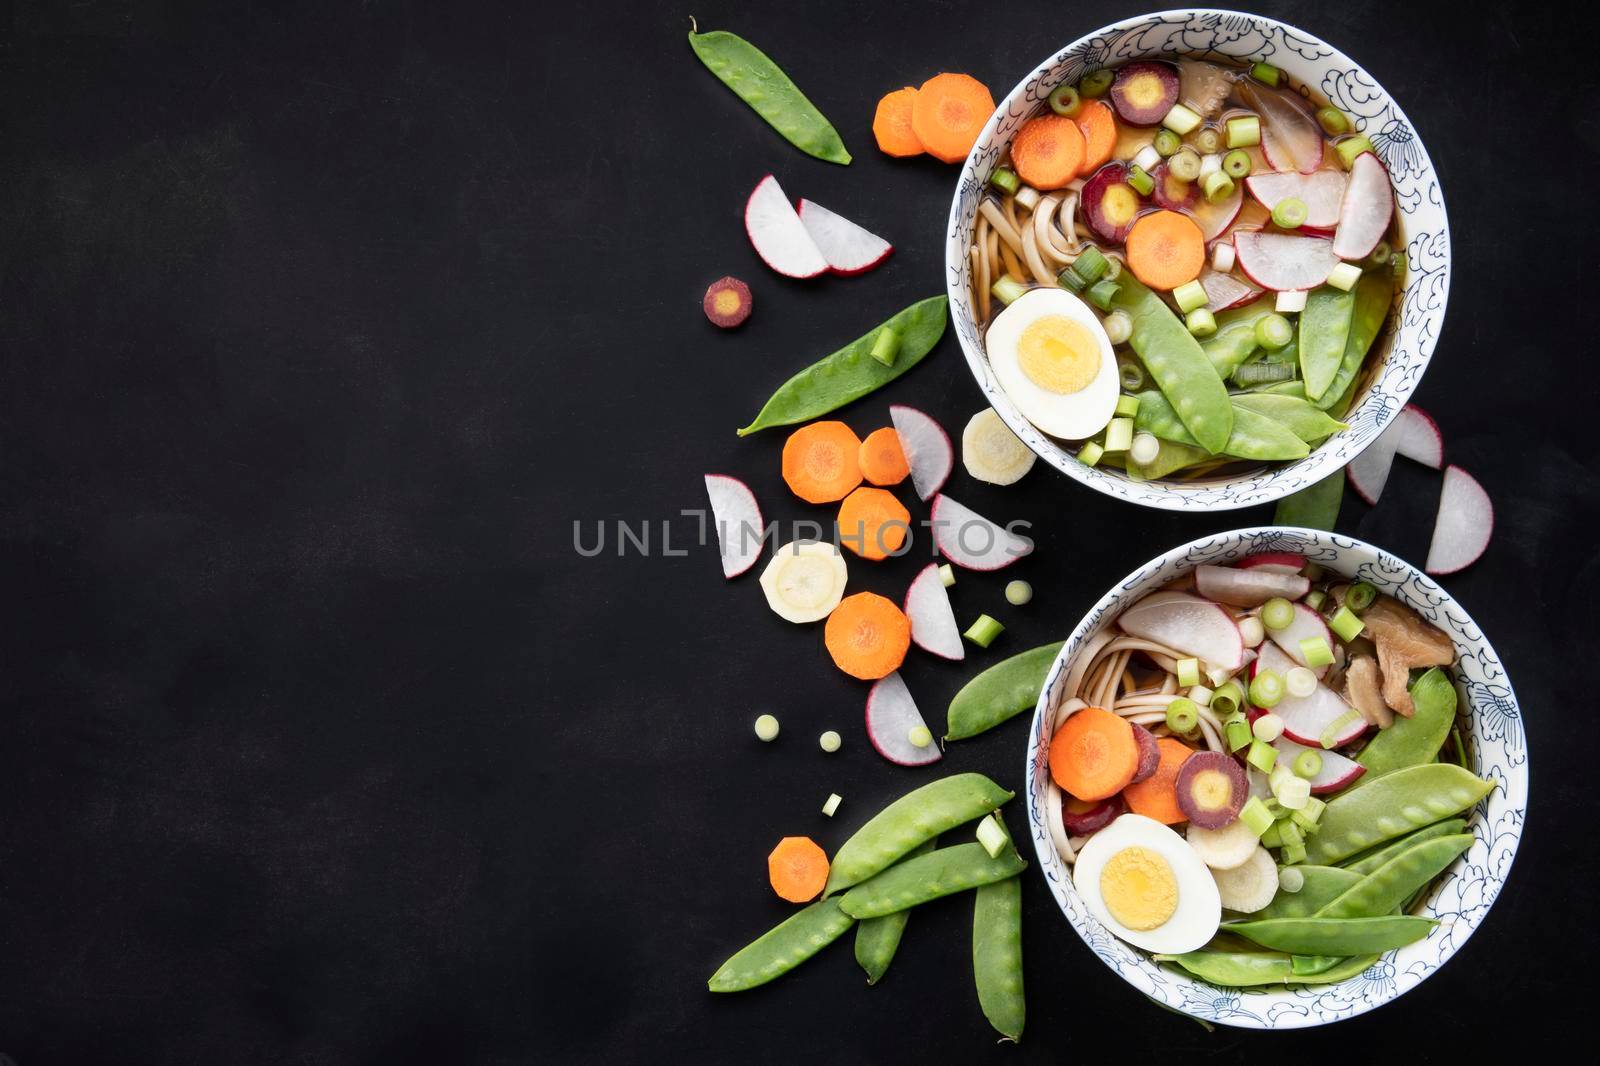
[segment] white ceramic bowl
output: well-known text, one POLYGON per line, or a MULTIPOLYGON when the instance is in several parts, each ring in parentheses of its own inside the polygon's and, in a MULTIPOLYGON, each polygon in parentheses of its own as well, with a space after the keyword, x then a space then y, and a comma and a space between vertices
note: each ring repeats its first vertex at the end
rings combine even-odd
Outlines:
POLYGON ((1104 963, 1141 992, 1187 1014, 1230 1026, 1270 1029, 1315 1026, 1353 1017, 1390 1001, 1431 975, 1461 947, 1487 914, 1509 873, 1523 827, 1528 789, 1527 750, 1516 697, 1497 654, 1468 614, 1421 570, 1380 549, 1350 537, 1294 527, 1238 529, 1197 539, 1155 558, 1115 584, 1074 629, 1051 669, 1032 720, 1026 762, 1026 795, 1031 837, 1048 887, 1074 929, 1104 963), (1498 786, 1470 815, 1468 829, 1476 840, 1440 879, 1420 913, 1440 922, 1426 939, 1385 955, 1361 975, 1337 984, 1294 988, 1222 989, 1152 962, 1149 956, 1117 939, 1088 912, 1052 842, 1045 820, 1050 728, 1068 671, 1082 646, 1133 602, 1203 563, 1224 564, 1256 552, 1294 552, 1331 571, 1365 581, 1412 608, 1451 636, 1458 652, 1457 685, 1468 727, 1465 733, 1474 770, 1498 786))
POLYGON ((1442 325, 1451 277, 1447 214, 1434 168, 1410 121, 1376 81, 1343 53, 1302 30, 1263 16, 1220 10, 1192 9, 1144 15, 1113 24, 1078 39, 1041 64, 1002 100, 966 160, 953 202, 947 232, 947 286, 955 328, 973 375, 993 406, 1024 442, 1048 463, 1098 491, 1142 505, 1172 510, 1206 511, 1237 508, 1275 501, 1340 469, 1368 446, 1407 402, 1428 363, 1442 325), (1117 471, 1083 466, 1068 450, 1025 420, 995 381, 985 355, 970 293, 969 249, 980 198, 1005 146, 1057 85, 1074 83, 1090 71, 1135 59, 1176 55, 1268 61, 1284 70, 1296 86, 1311 86, 1347 113, 1372 142, 1393 179, 1409 268, 1394 327, 1378 342, 1382 368, 1348 420, 1351 429, 1338 433, 1303 460, 1237 476, 1187 482, 1136 482, 1117 471))

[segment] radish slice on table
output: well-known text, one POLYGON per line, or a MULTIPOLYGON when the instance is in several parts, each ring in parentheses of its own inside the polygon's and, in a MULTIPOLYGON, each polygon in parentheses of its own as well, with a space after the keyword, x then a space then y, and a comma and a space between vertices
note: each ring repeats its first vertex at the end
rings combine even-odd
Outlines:
POLYGON ((774 177, 769 174, 762 179, 751 193, 745 209, 745 223, 748 237, 758 254, 767 265, 780 274, 800 279, 815 277, 829 269, 829 263, 815 243, 774 177))
POLYGON ((1442 437, 1436 422, 1426 411, 1414 405, 1408 405, 1398 414, 1394 428, 1397 435, 1396 454, 1437 470, 1443 467, 1443 450, 1442 437))
POLYGON ((1201 275, 1199 281, 1207 296, 1207 309, 1217 312, 1245 305, 1259 298, 1263 291, 1243 282, 1230 274, 1209 270, 1201 275))
POLYGON ((726 475, 706 474, 704 479, 712 510, 724 576, 730 579, 748 571, 760 556, 764 541, 762 516, 754 495, 743 481, 726 475))
POLYGON ((848 276, 861 274, 879 265, 892 253, 893 247, 885 240, 855 223, 812 201, 801 199, 797 213, 804 227, 826 260, 832 273, 848 276))
POLYGON ((1399 441, 1398 435, 1394 432, 1398 423, 1398 418, 1376 438, 1354 459, 1347 465, 1347 479, 1354 490, 1369 506, 1376 504, 1387 481, 1399 441))
POLYGON ((1307 291, 1323 283, 1340 260, 1333 250, 1333 242, 1327 239, 1256 231, 1241 231, 1233 235, 1239 268, 1255 283, 1273 291, 1307 291))
POLYGON ((1321 769, 1309 779, 1312 794, 1324 794, 1345 788, 1366 772, 1366 767, 1334 751, 1323 749, 1318 740, 1307 747, 1284 736, 1273 742, 1273 747, 1279 752, 1278 763, 1284 765, 1292 765, 1297 756, 1308 750, 1314 751, 1321 757, 1321 769))
POLYGON ((1307 205, 1308 213, 1302 227, 1332 231, 1339 223, 1342 200, 1347 183, 1347 176, 1338 170, 1323 169, 1309 175, 1292 172, 1271 172, 1251 175, 1244 181, 1252 196, 1270 211, 1282 200, 1295 197, 1307 205))
POLYGON ((1305 557, 1292 553, 1257 553, 1243 558, 1235 565, 1240 569, 1263 568, 1281 573, 1298 574, 1302 572, 1305 566, 1305 557))
POLYGON ((939 564, 929 563, 913 580, 908 588, 904 602, 904 610, 910 622, 912 641, 925 650, 946 659, 959 660, 964 658, 964 644, 944 585, 940 577, 939 564))
POLYGON ((1370 254, 1388 229, 1393 214, 1394 198, 1388 173, 1374 154, 1367 152, 1357 157, 1350 169, 1349 179, 1342 200, 1339 221, 1333 244, 1333 252, 1342 259, 1361 259, 1370 254))
POLYGON ((948 435, 932 417, 917 409, 903 405, 890 405, 889 412, 909 468, 913 485, 920 499, 927 501, 940 491, 951 473, 955 461, 954 448, 948 435))
MULTIPOLYGON (((1266 633, 1272 643, 1297 665, 1310 667, 1299 644, 1303 640, 1321 637, 1326 640, 1330 649, 1338 646, 1332 633, 1318 612, 1303 603, 1294 603, 1295 617, 1288 627, 1278 630, 1267 628, 1266 633)), ((1327 666, 1313 668, 1319 678, 1327 673, 1327 666)))
MULTIPOLYGON (((1336 734, 1327 738, 1332 742, 1326 747, 1335 748, 1351 743, 1362 735, 1368 727, 1366 720, 1329 688, 1319 684, 1309 697, 1294 697, 1288 694, 1271 710, 1284 722, 1283 737, 1324 753, 1323 738, 1332 727, 1336 734)), ((1325 766, 1329 760, 1324 754, 1325 766)))
POLYGON ((1319 170, 1323 161, 1324 139, 1319 128, 1309 113, 1283 93, 1258 88, 1246 80, 1239 84, 1237 91, 1248 107, 1260 113, 1262 151, 1275 171, 1297 171, 1308 176, 1319 170))
POLYGON ((939 549, 951 562, 968 569, 984 571, 998 570, 1015 562, 1032 551, 1034 543, 1007 530, 946 495, 940 494, 932 502, 930 516, 934 540, 939 549))
POLYGON ((1446 468, 1433 535, 1424 569, 1430 574, 1441 575, 1455 573, 1477 560, 1486 548, 1491 538, 1494 522, 1493 506, 1488 494, 1474 478, 1459 466, 1451 465, 1446 468))
POLYGON ((867 736, 878 753, 893 763, 905 766, 922 766, 938 761, 943 757, 939 746, 931 741, 922 747, 913 744, 910 738, 912 731, 918 729, 928 732, 926 724, 904 682, 898 672, 893 672, 873 684, 867 696, 865 716, 867 736))
POLYGON ((1310 580, 1297 574, 1287 574, 1263 568, 1239 569, 1202 564, 1195 572, 1197 589, 1201 596, 1221 603, 1242 607, 1256 607, 1275 597, 1296 600, 1306 595, 1310 589, 1310 580))
POLYGON ((1244 645, 1238 627, 1225 608, 1208 600, 1182 592, 1171 591, 1152 594, 1125 611, 1117 620, 1117 625, 1130 635, 1153 641, 1202 660, 1207 664, 1225 669, 1236 669, 1243 663, 1244 645))

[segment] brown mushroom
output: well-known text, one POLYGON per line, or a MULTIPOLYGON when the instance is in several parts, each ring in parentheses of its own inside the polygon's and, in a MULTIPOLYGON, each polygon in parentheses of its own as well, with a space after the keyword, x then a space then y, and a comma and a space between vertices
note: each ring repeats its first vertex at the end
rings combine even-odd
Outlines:
POLYGON ((1393 714, 1380 693, 1378 664, 1371 656, 1359 655, 1351 659, 1344 676, 1344 699, 1359 712, 1368 723, 1381 729, 1390 726, 1393 721, 1393 714))
POLYGON ((1402 716, 1411 717, 1414 709, 1408 690, 1409 674, 1411 668, 1450 665, 1455 659, 1455 648, 1448 635, 1427 623, 1413 611, 1390 598, 1380 596, 1362 615, 1365 631, 1375 644, 1383 677, 1382 696, 1389 707, 1402 716))

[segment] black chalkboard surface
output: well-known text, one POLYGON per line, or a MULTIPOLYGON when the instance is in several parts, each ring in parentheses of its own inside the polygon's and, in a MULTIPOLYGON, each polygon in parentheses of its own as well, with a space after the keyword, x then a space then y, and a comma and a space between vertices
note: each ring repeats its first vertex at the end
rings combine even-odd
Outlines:
MULTIPOLYGON (((1495 500, 1498 527, 1482 561, 1446 581, 1498 648, 1518 687, 1533 766, 1530 818, 1508 889, 1457 960, 1396 1004, 1331 1030, 1296 1034, 1213 1033, 1151 1006, 1086 951, 1037 880, 1024 881, 1029 1025, 1021 1048, 997 1048, 971 989, 969 907, 949 900, 918 913, 889 977, 870 990, 842 944, 770 988, 718 999, 703 984, 722 958, 784 913, 766 886, 764 857, 779 836, 803 832, 836 847, 846 830, 817 813, 830 791, 864 813, 923 779, 874 755, 861 732, 862 689, 830 667, 816 629, 785 625, 767 610, 752 575, 727 583, 681 510, 703 506, 704 471, 745 477, 777 520, 824 517, 778 487, 779 433, 734 437, 777 382, 905 305, 942 290, 943 237, 956 168, 879 155, 868 130, 877 97, 942 69, 972 72, 1000 95, 1057 46, 1135 8, 1101 3, 530 4, 318 3, 260 4, 11 4, 0 32, 0 359, 0 571, 7 626, 0 658, 0 1050, 21 1066, 68 1063, 1056 1062, 1095 1052, 1304 1058, 1353 1050, 1430 1062, 1462 1040, 1480 1055, 1567 1039, 1584 1018, 1571 999, 1591 946, 1597 873, 1590 810, 1600 510, 1591 337, 1596 230, 1588 186, 1600 158, 1592 14, 1448 4, 1264 4, 1356 56, 1406 107, 1438 166, 1454 227, 1450 314, 1417 399, 1495 500), (776 278, 756 260, 739 223, 748 190, 764 173, 890 237, 895 255, 873 274, 803 283, 776 278), (699 65, 685 41, 689 14, 765 47, 834 121, 856 160, 842 169, 792 150, 699 65), (738 333, 715 331, 698 310, 706 284, 727 273, 751 283, 756 313, 738 333), (574 536, 621 522, 650 528, 651 550, 584 556, 574 536), (762 747, 750 724, 764 710, 783 720, 781 741, 762 747), (828 757, 814 739, 831 727, 845 746, 828 757)), ((987 658, 1059 638, 1114 579, 1173 543, 1270 517, 1269 509, 1189 516, 1138 510, 1095 495, 1041 465, 1009 490, 963 482, 963 502, 1030 521, 1039 549, 1014 571, 1037 590, 987 658)), ((950 335, 911 374, 845 413, 860 432, 886 423, 889 402, 911 402, 958 428, 983 402, 950 335)), ((1402 464, 1376 510, 1348 496, 1338 526, 1419 562, 1426 552, 1439 476, 1402 464)), ((1021 722, 952 749, 943 766, 1021 781, 1021 722)), ((907 672, 935 716, 970 670, 923 656, 907 672)), ((854 586, 898 597, 918 560, 852 569, 854 586)), ((954 593, 963 615, 1001 605, 1000 580, 963 576, 954 593)))

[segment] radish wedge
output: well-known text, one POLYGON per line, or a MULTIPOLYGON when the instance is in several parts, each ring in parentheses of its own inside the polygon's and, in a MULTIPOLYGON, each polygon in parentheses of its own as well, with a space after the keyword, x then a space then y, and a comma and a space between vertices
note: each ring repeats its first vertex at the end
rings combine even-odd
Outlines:
POLYGON ((1442 436, 1436 423, 1426 411, 1414 405, 1407 405, 1397 417, 1394 429, 1397 435, 1396 454, 1437 470, 1443 468, 1443 449, 1442 436))
POLYGON ((1275 292, 1308 290, 1324 283, 1339 260, 1333 249, 1333 242, 1323 238, 1249 231, 1235 233, 1233 238, 1239 267, 1253 282, 1275 292))
POLYGON ((830 270, 836 275, 850 276, 862 274, 881 264, 894 251, 891 244, 863 227, 812 201, 801 198, 797 213, 805 229, 828 263, 830 270))
POLYGON ((1208 269, 1201 276, 1199 280, 1207 296, 1207 309, 1215 313, 1245 305, 1259 298, 1263 291, 1241 281, 1232 275, 1208 269))
POLYGON ((1398 418, 1376 438, 1354 459, 1347 465, 1347 478, 1352 488, 1369 505, 1376 505, 1386 483, 1400 439, 1395 432, 1398 418))
POLYGON ((1302 572, 1306 562, 1303 556, 1291 553, 1257 553, 1242 559, 1235 565, 1240 569, 1264 568, 1281 573, 1298 574, 1302 572))
POLYGON ((948 479, 955 462, 954 448, 948 435, 932 417, 917 409, 903 405, 891 405, 889 409, 891 420, 898 435, 914 487, 920 499, 926 501, 938 493, 948 479))
POLYGON ((1322 749, 1319 739, 1307 747, 1284 736, 1273 742, 1273 746, 1279 753, 1279 764, 1291 765, 1296 757, 1306 750, 1314 751, 1321 757, 1321 769, 1309 779, 1312 794, 1325 794, 1345 788, 1366 772, 1366 767, 1334 751, 1322 749))
POLYGON ((1434 420, 1419 408, 1407 405, 1390 424, 1348 467, 1348 479, 1355 490, 1369 506, 1376 504, 1386 483, 1395 455, 1402 455, 1437 470, 1443 465, 1442 437, 1434 420))
MULTIPOLYGON (((1300 664, 1285 653, 1274 643, 1268 639, 1257 649, 1258 655, 1251 665, 1248 677, 1253 680, 1256 675, 1263 670, 1270 670, 1277 673, 1281 676, 1285 676, 1289 670, 1300 664)), ((1329 666, 1311 668, 1319 680, 1326 676, 1329 666)))
POLYGON ((1308 176, 1293 172, 1270 172, 1251 175, 1244 183, 1254 199, 1270 211, 1281 201, 1292 197, 1300 200, 1307 205, 1307 218, 1301 227, 1330 231, 1338 225, 1347 179, 1345 173, 1332 169, 1322 169, 1308 176))
POLYGON ((1259 89, 1248 81, 1242 81, 1237 90, 1247 106, 1259 113, 1261 120, 1262 151, 1275 171, 1297 171, 1308 176, 1317 171, 1323 162, 1324 139, 1318 126, 1307 111, 1291 101, 1286 93, 1259 89))
POLYGON ((811 237, 775 178, 769 173, 758 183, 747 201, 744 218, 748 237, 759 256, 773 270, 785 276, 802 279, 816 277, 829 269, 829 263, 811 237))
POLYGON ((938 761, 943 757, 939 746, 931 742, 919 748, 910 741, 910 733, 919 727, 926 730, 926 724, 899 672, 893 672, 874 683, 867 696, 865 718, 867 735, 877 752, 891 762, 904 766, 922 766, 938 761))
POLYGON ((1296 600, 1306 595, 1310 589, 1310 580, 1297 574, 1287 574, 1264 568, 1240 569, 1201 564, 1195 572, 1197 590, 1201 596, 1214 601, 1238 607, 1256 607, 1275 597, 1296 600))
MULTIPOLYGON (((1294 603, 1295 617, 1289 626, 1281 630, 1265 629, 1271 642, 1284 652, 1297 665, 1309 667, 1300 646, 1301 640, 1322 637, 1327 641, 1330 649, 1338 646, 1331 631, 1318 613, 1304 603, 1294 603)), ((1328 669, 1324 667, 1313 668, 1319 677, 1325 675, 1328 669)))
POLYGON ((1433 535, 1424 569, 1430 574, 1441 575, 1454 573, 1468 566, 1480 557, 1490 541, 1494 523, 1493 507, 1489 496, 1478 482, 1462 468, 1452 464, 1446 468, 1433 535))
POLYGON ((940 577, 939 564, 929 563, 913 580, 908 588, 904 602, 904 610, 911 624, 911 639, 921 648, 944 659, 959 660, 964 658, 964 643, 948 597, 948 593, 940 577))
POLYGON ((1333 242, 1333 253, 1343 259, 1351 260, 1364 258, 1372 252, 1388 229, 1393 213, 1394 197, 1389 176, 1382 164, 1373 153, 1367 152, 1359 156, 1351 166, 1348 180, 1342 200, 1337 230, 1333 242))
MULTIPOLYGON (((1283 737, 1323 753, 1322 736, 1332 726, 1352 713, 1352 709, 1333 690, 1319 684, 1310 696, 1299 698, 1286 694, 1272 710, 1284 723, 1283 737)), ((1351 743, 1362 735, 1368 727, 1367 721, 1355 712, 1328 747, 1335 748, 1351 743)))
POLYGON ((1244 643, 1236 624, 1225 608, 1208 600, 1182 592, 1171 591, 1154 593, 1130 607, 1117 620, 1118 626, 1131 635, 1153 641, 1198 658, 1208 665, 1235 670, 1243 663, 1244 643))
POLYGON ((930 517, 935 542, 939 549, 951 562, 968 569, 983 571, 998 570, 1015 562, 1032 551, 1034 543, 1007 530, 946 495, 940 494, 932 501, 930 517))
POLYGON ((737 478, 719 474, 706 474, 704 479, 712 510, 724 576, 729 579, 739 576, 749 570, 760 557, 764 541, 762 516, 756 499, 746 484, 737 478))

